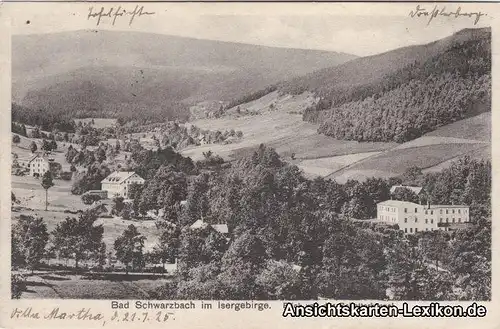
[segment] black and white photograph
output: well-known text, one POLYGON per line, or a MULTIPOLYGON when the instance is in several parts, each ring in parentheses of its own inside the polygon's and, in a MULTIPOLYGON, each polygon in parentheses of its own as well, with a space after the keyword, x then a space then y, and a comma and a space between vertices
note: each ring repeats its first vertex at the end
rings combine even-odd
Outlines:
POLYGON ((136 300, 209 300, 297 301, 302 300, 391 301, 492 301, 492 46, 491 14, 458 4, 404 3, 395 11, 343 15, 341 10, 289 14, 284 8, 292 4, 274 4, 273 10, 221 12, 188 10, 181 15, 166 4, 86 3, 74 10, 38 10, 32 16, 16 11, 11 38, 10 227, 11 299, 136 300))

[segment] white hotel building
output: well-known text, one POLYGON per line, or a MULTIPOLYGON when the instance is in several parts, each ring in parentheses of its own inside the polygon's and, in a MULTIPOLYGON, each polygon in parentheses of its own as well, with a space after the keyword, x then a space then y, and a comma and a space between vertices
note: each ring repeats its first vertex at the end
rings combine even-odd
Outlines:
POLYGON ((469 223, 469 207, 464 205, 422 205, 410 202, 394 200, 387 200, 377 204, 377 221, 392 224, 398 224, 399 228, 408 234, 424 231, 442 230, 445 231, 459 227, 469 223))

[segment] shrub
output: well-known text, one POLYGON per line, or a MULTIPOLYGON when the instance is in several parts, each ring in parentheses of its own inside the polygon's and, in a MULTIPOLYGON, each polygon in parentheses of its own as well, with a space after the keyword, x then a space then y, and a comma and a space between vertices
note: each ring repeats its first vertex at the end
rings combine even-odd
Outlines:
POLYGON ((84 204, 89 205, 90 205, 97 201, 101 200, 101 198, 99 195, 87 194, 83 194, 81 197, 82 200, 84 204))
POLYGON ((72 178, 72 172, 61 172, 60 174, 60 178, 63 180, 70 181, 72 178))
POLYGON ((22 292, 26 290, 26 281, 23 275, 17 274, 12 274, 11 277, 11 298, 14 299, 19 299, 21 296, 22 292))

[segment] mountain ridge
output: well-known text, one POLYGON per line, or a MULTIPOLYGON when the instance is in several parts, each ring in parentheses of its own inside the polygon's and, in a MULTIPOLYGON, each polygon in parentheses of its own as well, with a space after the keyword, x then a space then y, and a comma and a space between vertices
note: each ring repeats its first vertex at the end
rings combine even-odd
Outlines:
POLYGON ((152 102, 154 108, 163 108, 162 117, 178 118, 168 109, 183 104, 191 104, 206 100, 224 100, 256 90, 265 85, 271 84, 321 68, 334 66, 357 57, 348 54, 314 50, 272 47, 222 41, 218 41, 136 32, 100 31, 79 30, 75 32, 64 32, 34 35, 15 35, 12 40, 12 52, 13 100, 23 106, 48 109, 62 113, 69 108, 78 113, 86 112, 86 102, 99 106, 103 116, 108 111, 115 113, 124 112, 126 117, 139 110, 148 113, 152 102), (122 103, 140 103, 141 97, 145 106, 132 107, 122 103), (172 88, 178 92, 169 92, 168 98, 161 94, 172 88), (98 104, 103 93, 109 101, 98 104), (126 102, 112 102, 113 95, 126 102), (85 85, 93 84, 95 89, 81 88, 85 85), (107 84, 100 83, 99 72, 107 84), (118 81, 112 81, 114 75, 118 81))
POLYGON ((308 92, 320 98, 319 102, 304 111, 303 119, 319 125, 319 132, 338 139, 362 141, 404 142, 414 139, 443 125, 491 110, 491 28, 462 30, 448 37, 424 45, 407 47, 372 56, 356 59, 335 67, 323 69, 282 83, 277 88, 282 93, 297 94, 308 92))

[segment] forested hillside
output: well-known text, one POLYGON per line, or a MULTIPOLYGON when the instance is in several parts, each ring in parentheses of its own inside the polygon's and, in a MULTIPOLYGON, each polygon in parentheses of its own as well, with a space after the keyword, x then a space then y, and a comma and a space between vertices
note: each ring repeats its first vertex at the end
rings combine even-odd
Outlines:
POLYGON ((47 113, 68 114, 73 117, 103 117, 135 119, 141 124, 168 119, 186 119, 189 114, 187 106, 205 100, 223 101, 238 98, 268 85, 324 68, 337 65, 357 57, 348 54, 325 51, 281 48, 135 32, 101 31, 84 30, 68 32, 34 35, 17 35, 12 38, 12 51, 14 55, 12 60, 13 102, 34 110, 42 110, 47 113))
POLYGON ((155 297, 165 299, 314 299, 319 296, 338 299, 384 299, 388 288, 394 293, 393 299, 406 300, 489 300, 491 257, 489 246, 491 242, 491 210, 489 205, 491 185, 491 163, 464 158, 453 164, 451 168, 435 174, 424 174, 415 167, 394 180, 370 179, 363 183, 352 181, 342 184, 322 179, 308 180, 303 177, 297 167, 285 163, 273 149, 261 145, 253 154, 231 164, 230 168, 188 177, 178 170, 160 167, 153 178, 148 180, 134 201, 134 211, 145 211, 165 208, 163 240, 176 242, 159 250, 178 256, 179 266, 176 279, 166 285, 155 297), (422 185, 433 202, 466 202, 471 205, 471 226, 448 234, 441 231, 424 232, 403 240, 403 233, 396 227, 384 227, 350 219, 375 217, 377 203, 390 197, 390 186, 401 183, 422 185), (222 235, 210 229, 172 230, 171 219, 179 227, 187 227, 201 218, 210 223, 226 223, 232 236, 229 242, 222 235), (178 206, 180 200, 187 200, 184 208, 178 206), (437 261, 445 271, 438 270, 434 267, 437 261), (412 273, 411 280, 406 279, 412 273))
POLYGON ((320 124, 319 132, 340 139, 363 141, 389 141, 404 142, 418 137, 443 125, 490 110, 491 106, 491 29, 462 30, 448 38, 425 45, 400 49, 379 55, 355 60, 335 68, 321 70, 313 74, 281 84, 279 88, 282 93, 300 93, 307 90, 319 96, 321 100, 304 112, 304 120, 320 124))

